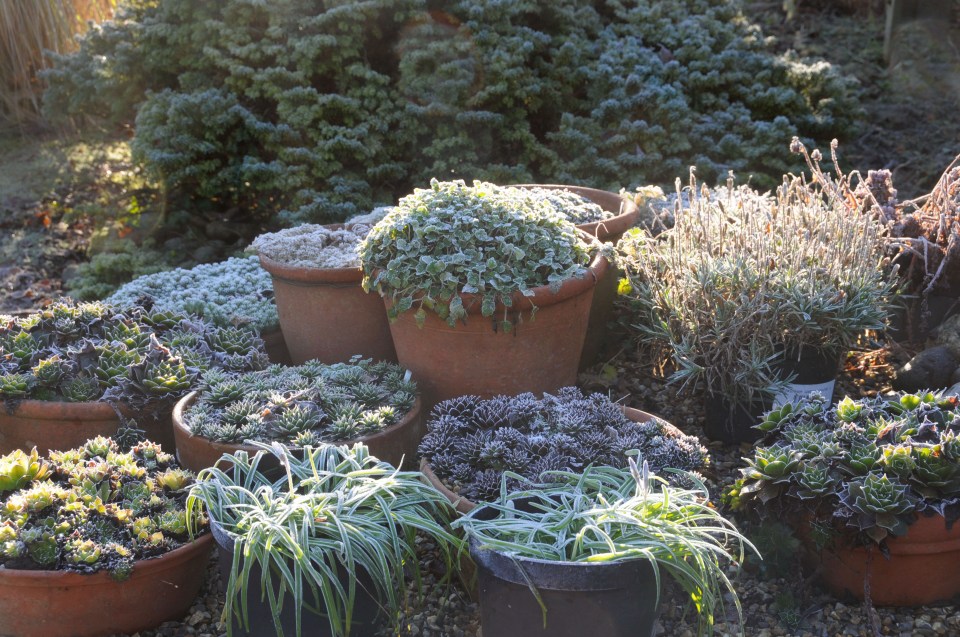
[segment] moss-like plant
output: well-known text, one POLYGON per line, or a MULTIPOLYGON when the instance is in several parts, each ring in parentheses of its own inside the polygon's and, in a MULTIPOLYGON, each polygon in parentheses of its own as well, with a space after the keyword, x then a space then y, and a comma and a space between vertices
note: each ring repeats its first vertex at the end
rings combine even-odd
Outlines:
POLYGON ((854 400, 848 397, 834 406, 816 394, 796 403, 788 403, 767 413, 758 428, 769 434, 742 471, 742 477, 727 491, 726 498, 737 508, 748 507, 769 515, 809 513, 811 526, 829 530, 848 542, 883 545, 887 538, 904 535, 918 514, 929 512, 944 516, 948 525, 956 521, 960 507, 960 404, 957 397, 924 393, 854 400))
POLYGON ((224 615, 230 635, 237 626, 246 626, 248 599, 267 600, 280 636, 280 608, 294 607, 297 619, 295 636, 300 637, 302 614, 311 611, 325 614, 333 636, 349 635, 361 576, 373 584, 368 592, 395 619, 403 600, 405 574, 409 570, 418 581, 421 566, 415 550, 422 535, 435 545, 449 578, 463 544, 448 528, 455 513, 446 498, 423 481, 420 472, 403 472, 370 456, 366 447, 358 443, 351 448, 326 445, 304 449, 302 459, 277 444, 269 447, 286 471, 274 481, 258 470, 264 450, 251 457, 245 452, 224 456, 232 466, 228 473, 216 468, 202 470, 187 502, 188 523, 204 519, 204 512, 233 542, 233 557, 226 592, 224 615), (264 575, 255 581, 249 575, 256 564, 264 575))
POLYGON ((364 224, 355 224, 335 229, 313 224, 306 224, 272 233, 266 233, 257 237, 248 249, 274 261, 290 266, 325 269, 332 268, 357 268, 360 263, 357 248, 372 226, 364 224))
POLYGON ((234 258, 219 263, 203 264, 189 269, 183 268, 141 276, 122 286, 107 298, 106 302, 121 307, 147 303, 152 304, 152 309, 184 314, 195 314, 222 327, 240 324, 250 325, 260 331, 278 328, 279 324, 270 275, 260 267, 256 257, 234 258))
POLYGON ((272 366, 262 371, 243 374, 220 375, 208 378, 195 403, 184 413, 184 422, 193 434, 220 442, 239 443, 247 440, 278 441, 297 446, 352 439, 373 434, 402 420, 415 404, 417 388, 407 372, 394 363, 372 361, 368 359, 327 365, 312 360, 299 367, 272 366))
POLYGON ((263 342, 250 331, 231 327, 218 327, 191 316, 162 311, 149 311, 137 306, 120 309, 104 303, 73 303, 63 299, 25 318, 9 319, 0 325, 0 396, 10 404, 22 399, 71 402, 102 401, 123 404, 139 412, 157 413, 162 407, 171 405, 194 385, 203 374, 211 370, 243 371, 262 368, 266 362, 263 342))
POLYGON ((366 291, 375 290, 390 301, 389 316, 393 320, 402 312, 413 311, 421 326, 429 310, 452 326, 466 319, 470 304, 476 304, 483 317, 492 317, 499 304, 504 310, 494 323, 508 332, 513 326, 511 314, 536 310, 526 298, 536 287, 549 286, 556 291, 565 279, 584 275, 591 256, 590 246, 579 236, 576 227, 542 198, 520 188, 503 188, 477 181, 470 187, 461 181, 441 182, 433 179, 429 189, 419 189, 400 200, 398 206, 373 228, 359 247, 366 291))
MULTIPOLYGON (((48 459, 38 459, 35 448, 29 456, 18 450, 0 458, 0 567, 8 569, 76 571, 86 573, 106 570, 119 580, 129 575, 135 561, 163 554, 192 541, 185 523, 186 488, 193 482, 193 474, 177 468, 174 457, 152 442, 140 442, 124 454, 111 438, 98 437, 75 449, 51 453, 48 459)), ((195 520, 194 532, 207 525, 203 518, 195 520)))
MULTIPOLYGON (((489 501, 499 497, 502 477, 507 473, 539 482, 546 471, 580 471, 592 464, 626 468, 628 456, 634 453, 658 471, 665 468, 696 471, 704 468, 708 461, 707 451, 695 437, 680 434, 656 418, 638 423, 628 420, 622 407, 600 394, 584 395, 577 387, 567 387, 539 399, 529 392, 513 397, 501 396, 485 401, 471 395, 444 401, 434 407, 427 424, 428 431, 419 448, 421 456, 429 461, 435 474, 467 498, 474 501, 489 501)), ((522 488, 522 481, 511 479, 506 482, 508 490, 522 488)))

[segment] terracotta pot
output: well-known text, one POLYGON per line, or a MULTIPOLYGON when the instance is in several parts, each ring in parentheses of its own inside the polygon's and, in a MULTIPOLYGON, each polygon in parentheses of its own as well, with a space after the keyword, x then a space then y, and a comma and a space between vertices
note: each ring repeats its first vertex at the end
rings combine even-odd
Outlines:
MULTIPOLYGON (((81 446, 88 440, 99 435, 113 436, 120 425, 120 420, 110 405, 102 402, 84 402, 74 403, 32 400, 22 400, 12 412, 0 407, 0 455, 19 449, 27 451, 36 446, 41 456, 47 456, 51 450, 65 450, 81 446)), ((168 412, 159 414, 157 419, 148 416, 138 419, 138 427, 144 430, 146 438, 160 444, 165 450, 172 452, 175 445, 168 412)), ((125 416, 136 416, 126 408, 120 408, 125 416)))
MULTIPOLYGON (((404 466, 413 466, 420 440, 423 434, 420 413, 421 402, 418 397, 413 407, 402 420, 375 434, 346 441, 337 441, 338 445, 352 445, 360 441, 367 445, 372 455, 398 468, 403 460, 404 466)), ((173 411, 173 430, 177 445, 177 457, 181 465, 195 472, 214 466, 224 453, 229 454, 242 450, 253 456, 259 449, 251 445, 218 442, 192 434, 185 424, 183 418, 184 412, 196 400, 197 392, 191 392, 177 403, 173 411)), ((268 461, 263 467, 271 468, 268 461)))
MULTIPOLYGON (((602 241, 616 244, 625 232, 636 224, 639 217, 639 209, 633 201, 622 199, 618 193, 577 186, 523 184, 519 187, 530 188, 536 187, 554 190, 567 190, 587 199, 598 205, 605 211, 619 213, 615 217, 601 221, 577 225, 578 228, 602 241)), ((614 304, 617 294, 620 273, 617 268, 610 268, 605 276, 599 281, 595 290, 579 369, 582 370, 601 361, 604 350, 604 341, 608 332, 607 327, 613 317, 614 304)))
POLYGON ((0 635, 7 637, 98 637, 120 633, 129 634, 156 627, 165 622, 183 617, 194 602, 204 579, 213 542, 209 533, 191 543, 158 557, 135 562, 130 578, 119 582, 106 572, 88 574, 54 571, 32 571, 0 569, 0 635))
POLYGON ((263 331, 260 335, 264 342, 266 352, 271 364, 292 365, 293 363, 282 332, 278 326, 269 330, 263 331))
MULTIPOLYGON (((921 516, 911 525, 905 535, 887 541, 891 559, 886 559, 876 547, 870 548, 869 567, 870 600, 877 606, 919 606, 953 598, 960 593, 960 524, 955 524, 948 532, 943 516, 936 515, 929 517, 921 516)), ((816 563, 822 566, 821 581, 833 595, 855 597, 862 601, 864 597, 864 585, 868 568, 868 550, 864 547, 830 547, 817 554, 806 528, 800 528, 797 533, 804 543, 808 556, 816 563)))
MULTIPOLYGON (((420 469, 431 485, 443 494, 454 506, 458 512, 465 514, 476 508, 477 504, 462 496, 447 487, 435 474, 426 459, 421 459, 420 469)), ((639 423, 650 420, 656 416, 647 412, 629 407, 624 407, 624 413, 631 421, 639 423)), ((673 425, 664 421, 666 432, 672 437, 686 435, 673 425)))
MULTIPOLYGON (((469 316, 465 322, 452 327, 429 311, 423 326, 417 326, 413 311, 402 312, 390 325, 400 364, 411 371, 418 380, 427 413, 437 402, 458 396, 474 394, 483 397, 529 391, 538 394, 575 384, 594 288, 608 268, 607 259, 597 256, 584 276, 566 280, 556 294, 546 286, 533 288, 534 297, 514 296, 514 309, 527 313, 531 303, 539 308, 533 321, 528 316, 509 333, 493 330, 491 319, 481 317, 479 299, 473 295, 461 295, 469 316)), ((493 317, 503 316, 503 307, 498 304, 493 317)), ((389 307, 391 302, 385 298, 384 303, 389 307)))
POLYGON ((397 357, 393 345, 386 315, 382 304, 376 296, 363 291, 361 285, 363 274, 360 268, 346 268, 324 269, 287 266, 260 255, 261 265, 271 274, 281 328, 292 362, 299 365, 312 358, 327 363, 346 362, 356 354, 375 360, 397 361, 397 357))

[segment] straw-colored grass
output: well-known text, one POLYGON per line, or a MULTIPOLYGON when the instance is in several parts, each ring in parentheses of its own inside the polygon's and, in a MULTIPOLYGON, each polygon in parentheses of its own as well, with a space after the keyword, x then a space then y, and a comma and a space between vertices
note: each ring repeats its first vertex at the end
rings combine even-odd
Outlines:
POLYGON ((37 73, 49 64, 44 51, 69 52, 76 48, 75 36, 87 30, 90 21, 102 21, 112 17, 117 0, 1 0, 0 5, 0 127, 12 125, 21 127, 39 121, 42 87, 37 73))

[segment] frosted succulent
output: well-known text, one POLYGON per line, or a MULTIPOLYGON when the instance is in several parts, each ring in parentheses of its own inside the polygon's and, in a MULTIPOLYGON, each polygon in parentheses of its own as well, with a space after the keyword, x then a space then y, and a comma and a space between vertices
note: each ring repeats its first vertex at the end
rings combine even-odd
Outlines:
POLYGON ((107 570, 120 579, 128 575, 134 561, 159 555, 191 541, 184 525, 185 487, 193 481, 192 474, 176 467, 172 456, 152 443, 140 443, 135 451, 121 452, 115 440, 99 437, 87 442, 83 447, 52 454, 46 460, 38 458, 35 449, 29 456, 18 451, 0 457, 0 484, 14 485, 12 489, 0 489, 0 568, 62 570, 85 572, 107 570))
POLYGON ((203 388, 195 402, 184 412, 184 423, 194 434, 222 442, 239 443, 247 440, 278 441, 300 446, 351 439, 376 433, 402 420, 414 406, 416 386, 407 372, 395 364, 357 359, 347 363, 327 365, 312 361, 298 367, 272 366, 262 371, 217 376, 203 388))
POLYGON ((543 471, 580 470, 591 464, 626 466, 628 453, 637 453, 652 466, 677 468, 687 471, 703 469, 708 459, 706 451, 695 438, 683 435, 656 419, 641 423, 629 421, 619 406, 599 394, 585 395, 576 387, 568 387, 538 399, 528 393, 513 397, 499 396, 485 401, 475 397, 461 397, 439 403, 433 410, 427 424, 428 431, 419 448, 421 456, 429 461, 435 474, 469 498, 499 494, 500 476, 508 470, 538 482, 543 471))
POLYGON ((956 397, 922 393, 860 400, 845 399, 832 408, 824 407, 823 399, 813 396, 779 409, 775 418, 767 418, 762 426, 769 431, 765 445, 757 448, 740 478, 725 495, 735 507, 753 506, 776 515, 808 511, 816 524, 862 543, 883 544, 888 537, 903 535, 918 513, 929 511, 944 515, 949 525, 956 519, 960 496, 960 470, 953 456, 960 427, 960 406, 956 397))

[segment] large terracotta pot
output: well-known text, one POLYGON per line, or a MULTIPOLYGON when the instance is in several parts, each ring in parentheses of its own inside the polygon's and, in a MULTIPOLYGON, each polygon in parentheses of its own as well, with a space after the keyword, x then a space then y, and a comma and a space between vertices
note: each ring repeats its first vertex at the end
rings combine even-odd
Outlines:
MULTIPOLYGON (((590 188, 549 184, 545 185, 524 184, 519 187, 570 191, 598 205, 605 211, 618 214, 609 219, 576 226, 601 241, 616 244, 626 231, 637 223, 639 216, 639 209, 633 201, 624 199, 617 193, 590 188)), ((616 298, 620 274, 617 268, 609 268, 607 274, 599 281, 595 290, 583 349, 579 368, 582 370, 600 361, 604 351, 604 343, 607 332, 607 327, 613 317, 614 303, 616 298)))
MULTIPOLYGON (((27 451, 36 446, 41 456, 47 456, 51 450, 65 450, 81 446, 89 439, 98 436, 114 436, 121 423, 111 405, 101 402, 84 402, 74 403, 32 400, 23 400, 11 411, 0 407, 0 455, 19 449, 27 451)), ((160 444, 165 450, 172 452, 174 448, 174 439, 170 424, 169 412, 161 412, 155 418, 146 414, 137 419, 138 427, 144 430, 146 438, 160 444)), ((126 417, 138 417, 125 408, 120 408, 126 417)))
MULTIPOLYGON (((468 314, 466 322, 452 327, 429 311, 422 327, 417 325, 413 311, 402 312, 390 325, 400 364, 411 371, 418 382, 427 412, 439 401, 463 395, 490 397, 501 394, 514 394, 528 391, 538 394, 575 384, 594 289, 609 267, 605 258, 597 256, 584 276, 565 280, 557 293, 552 293, 548 286, 533 288, 534 296, 528 298, 516 293, 512 308, 527 314, 509 333, 494 331, 491 319, 482 317, 479 299, 473 295, 461 295, 468 314), (538 307, 534 320, 530 320, 528 312, 531 303, 538 307)), ((493 317, 503 316, 503 307, 498 304, 493 317)), ((389 307, 391 302, 385 298, 384 303, 389 307)))
MULTIPOLYGON (((413 465, 419 443, 423 435, 420 409, 421 403, 418 397, 413 407, 402 420, 375 434, 347 441, 339 441, 335 444, 350 445, 360 442, 366 444, 372 455, 396 467, 413 465)), ((231 454, 242 450, 251 455, 255 454, 259 449, 251 445, 217 442, 191 433, 183 419, 184 413, 196 400, 197 392, 191 392, 176 404, 173 413, 173 430, 177 445, 177 457, 181 465, 195 472, 214 465, 225 454, 231 454)))
POLYGON ((384 308, 376 296, 365 293, 361 287, 363 272, 359 267, 324 269, 287 266, 260 254, 261 265, 271 274, 282 333, 292 362, 298 365, 312 359, 327 363, 346 362, 356 354, 375 360, 397 361, 384 308))
POLYGON ((955 524, 948 532, 943 516, 935 515, 930 517, 920 517, 911 525, 905 535, 887 541, 891 559, 886 559, 876 547, 868 549, 864 547, 834 546, 824 549, 818 556, 804 527, 798 533, 813 561, 821 566, 821 581, 833 595, 864 598, 864 586, 869 566, 870 595, 873 604, 880 606, 909 606, 924 605, 953 598, 960 593, 960 525, 955 524))
MULTIPOLYGON (((435 474, 426 459, 421 459, 420 469, 430 484, 443 494, 454 506, 458 512, 465 514, 476 508, 477 504, 460 495, 446 486, 435 474)), ((648 412, 628 407, 624 407, 624 413, 632 422, 643 423, 656 417, 648 412)), ((663 420, 668 436, 676 437, 686 435, 673 425, 663 420)))
POLYGON ((158 626, 164 622, 181 618, 187 612, 197 596, 203 581, 213 543, 211 534, 207 533, 191 543, 158 557, 135 562, 130 578, 119 582, 106 572, 88 574, 54 571, 32 571, 0 569, 0 635, 7 637, 100 637, 119 633, 131 634, 158 626))

